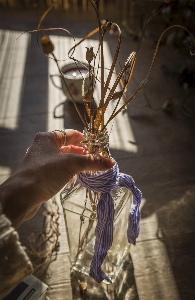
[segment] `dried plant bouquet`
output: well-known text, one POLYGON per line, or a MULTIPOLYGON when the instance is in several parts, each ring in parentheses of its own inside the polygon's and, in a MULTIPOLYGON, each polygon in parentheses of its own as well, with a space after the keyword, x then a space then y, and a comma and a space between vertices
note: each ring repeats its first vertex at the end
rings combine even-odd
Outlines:
MULTIPOLYGON (((141 193, 130 176, 119 172, 117 162, 112 169, 106 172, 93 174, 89 173, 79 173, 64 189, 61 194, 61 202, 64 209, 64 214, 70 251, 70 259, 73 269, 89 275, 99 283, 103 281, 109 283, 114 281, 122 265, 124 259, 128 251, 129 243, 135 244, 139 231, 141 193)), ((121 30, 117 24, 109 21, 101 22, 98 9, 98 0, 88 0, 96 15, 98 26, 73 46, 66 55, 74 62, 83 80, 82 102, 86 112, 82 115, 60 68, 58 59, 54 53, 54 46, 50 38, 45 33, 46 31, 63 30, 75 40, 74 36, 67 30, 63 28, 42 28, 42 22, 55 3, 44 13, 39 22, 36 32, 38 45, 40 32, 44 34, 41 40, 42 50, 48 57, 56 62, 61 77, 84 127, 84 131, 82 144, 88 154, 110 157, 109 144, 109 138, 107 130, 108 125, 135 97, 146 83, 153 67, 162 37, 167 31, 176 27, 186 31, 191 37, 190 53, 194 55, 195 36, 187 28, 181 25, 173 25, 164 30, 158 40, 150 66, 146 76, 136 91, 128 98, 126 93, 132 77, 138 53, 146 25, 152 16, 152 5, 149 10, 138 45, 137 50, 129 54, 124 64, 120 66, 120 70, 117 74, 115 70, 118 59, 121 43, 121 30), (112 62, 108 70, 109 75, 105 76, 104 38, 113 26, 116 30, 116 47, 112 62), (95 52, 93 47, 86 48, 86 62, 79 61, 74 55, 76 48, 95 34, 98 34, 99 47, 95 52), (115 104, 112 112, 107 119, 105 113, 111 101, 115 104), (86 69, 88 78, 87 89, 83 89, 87 78, 82 74, 79 65, 86 69), (95 99, 94 92, 97 85, 100 90, 100 99, 95 99)))

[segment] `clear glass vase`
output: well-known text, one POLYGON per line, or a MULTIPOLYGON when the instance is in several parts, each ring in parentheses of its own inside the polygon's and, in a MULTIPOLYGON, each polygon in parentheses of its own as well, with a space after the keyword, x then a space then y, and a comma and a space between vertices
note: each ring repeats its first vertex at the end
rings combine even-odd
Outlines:
MULTIPOLYGON (((90 267, 94 252, 95 238, 95 230, 97 223, 97 218, 96 209, 100 196, 100 192, 95 192, 84 187, 80 182, 76 175, 72 181, 67 184, 61 193, 61 203, 63 208, 68 240, 69 246, 69 254, 71 263, 74 270, 84 273, 84 274, 89 275, 90 267)), ((122 266, 126 256, 129 252, 130 245, 127 239, 127 228, 128 220, 131 204, 131 191, 124 187, 116 186, 111 192, 114 204, 114 223, 113 242, 102 265, 102 269, 110 279, 114 282, 122 266)), ((105 283, 109 284, 109 282, 104 280, 105 283)))

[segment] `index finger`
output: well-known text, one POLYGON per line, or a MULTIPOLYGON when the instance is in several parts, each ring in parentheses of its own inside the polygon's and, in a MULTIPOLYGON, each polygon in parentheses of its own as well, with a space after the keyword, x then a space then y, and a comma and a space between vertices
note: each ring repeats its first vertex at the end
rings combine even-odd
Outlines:
POLYGON ((64 130, 56 130, 51 132, 55 135, 55 139, 58 147, 60 149, 61 147, 70 145, 79 146, 81 147, 81 143, 83 136, 84 135, 80 132, 76 130, 71 129, 68 129, 64 130))
POLYGON ((67 145, 82 146, 81 143, 83 136, 84 135, 80 132, 76 130, 70 129, 68 129, 64 130, 66 131, 66 147, 67 145))

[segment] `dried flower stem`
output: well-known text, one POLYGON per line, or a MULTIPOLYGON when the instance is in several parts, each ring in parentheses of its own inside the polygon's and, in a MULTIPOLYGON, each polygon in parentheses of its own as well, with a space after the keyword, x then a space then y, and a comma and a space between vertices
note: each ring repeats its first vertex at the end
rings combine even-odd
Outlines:
MULTIPOLYGON (((56 63, 59 71, 68 90, 76 110, 80 117, 86 128, 90 129, 91 133, 103 131, 110 122, 133 100, 147 81, 154 65, 154 64, 161 40, 163 36, 169 29, 177 27, 183 29, 189 33, 192 38, 192 42, 195 43, 194 35, 185 27, 181 25, 174 25, 167 28, 160 36, 157 43, 149 69, 146 77, 142 83, 130 98, 126 99, 126 92, 132 77, 136 61, 137 54, 139 50, 145 29, 147 24, 151 18, 152 2, 142 31, 142 32, 136 52, 132 52, 127 59, 125 63, 121 68, 114 81, 111 87, 109 86, 113 75, 115 75, 114 70, 117 62, 121 44, 121 32, 118 25, 107 21, 102 25, 101 24, 98 8, 98 1, 94 0, 88 0, 94 9, 99 26, 89 33, 71 48, 68 53, 68 57, 73 60, 76 64, 79 63, 85 68, 87 67, 81 62, 77 60, 74 56, 75 49, 86 40, 93 36, 94 34, 99 33, 99 46, 96 55, 93 52, 92 47, 87 49, 87 55, 89 75, 89 84, 87 93, 83 97, 86 113, 89 118, 89 124, 82 116, 68 88, 62 73, 59 67, 57 58, 55 56, 52 51, 52 57, 56 63), (110 29, 112 25, 117 28, 118 38, 114 56, 107 78, 105 80, 104 51, 104 41, 103 43, 104 36, 110 29), (96 81, 100 81, 101 88, 99 103, 96 109, 94 107, 94 99, 93 94, 96 81), (111 115, 105 123, 104 117, 107 107, 112 99, 117 100, 111 115), (123 89, 119 92, 116 92, 116 88, 120 83, 123 89), (119 106, 123 95, 124 101, 122 105, 119 106), (100 68, 100 77, 99 79, 98 72, 100 68), (97 59, 99 60, 97 66, 96 63, 97 59)), ((41 30, 40 27, 43 20, 47 14, 57 1, 42 15, 37 28, 37 42, 38 40, 38 32, 41 30)), ((72 34, 66 30, 70 35, 74 38, 72 34)))
MULTIPOLYGON (((185 27, 181 25, 173 25, 164 30, 163 32, 160 36, 157 43, 152 60, 150 67, 148 71, 148 73, 146 77, 143 82, 133 95, 119 108, 121 109, 119 109, 110 117, 105 126, 114 118, 115 118, 117 114, 123 110, 134 98, 145 84, 146 83, 154 65, 154 64, 157 54, 160 43, 163 36, 169 29, 177 27, 183 29, 189 33, 191 37, 193 42, 195 43, 195 36, 185 27)), ((136 56, 135 56, 133 64, 133 68, 134 67, 136 56)), ((132 74, 131 75, 132 77, 132 74)))

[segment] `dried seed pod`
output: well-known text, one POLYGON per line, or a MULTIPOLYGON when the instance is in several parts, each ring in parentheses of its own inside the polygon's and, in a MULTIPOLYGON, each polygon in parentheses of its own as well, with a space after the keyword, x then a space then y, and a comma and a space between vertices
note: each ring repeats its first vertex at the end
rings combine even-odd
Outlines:
POLYGON ((91 62, 93 59, 94 58, 93 47, 87 48, 89 47, 86 47, 87 51, 86 52, 86 61, 87 59, 88 63, 92 63, 91 62))
POLYGON ((102 151, 102 156, 104 157, 108 157, 108 153, 106 151, 102 151))
POLYGON ((54 45, 53 44, 48 36, 43 36, 41 40, 43 52, 46 54, 48 54, 52 53, 54 49, 54 45))
POLYGON ((90 109, 87 103, 85 103, 85 108, 88 116, 90 119, 91 112, 90 114, 90 109))
POLYGON ((102 108, 98 108, 96 116, 94 123, 94 128, 97 129, 98 129, 101 123, 103 110, 102 108))
POLYGON ((123 91, 119 91, 114 93, 112 98, 113 100, 117 100, 118 98, 122 97, 123 93, 123 91))
POLYGON ((87 283, 85 282, 80 282, 79 285, 80 290, 83 294, 84 293, 87 291, 87 283))

